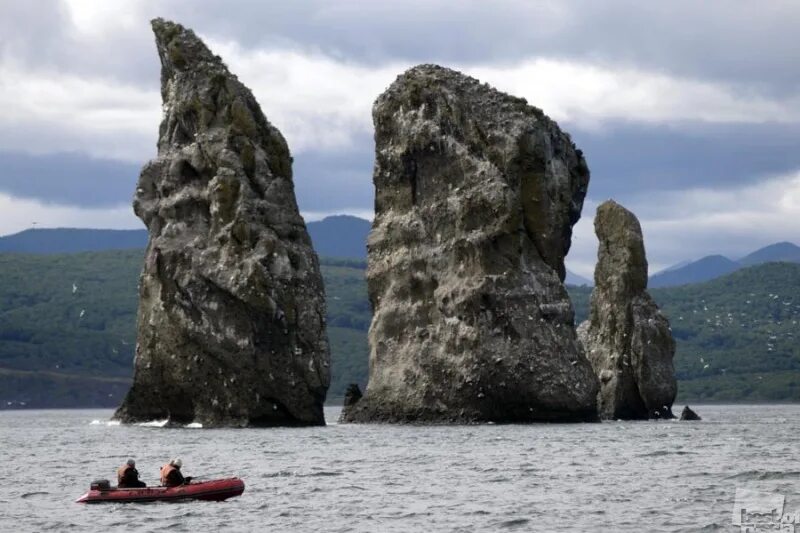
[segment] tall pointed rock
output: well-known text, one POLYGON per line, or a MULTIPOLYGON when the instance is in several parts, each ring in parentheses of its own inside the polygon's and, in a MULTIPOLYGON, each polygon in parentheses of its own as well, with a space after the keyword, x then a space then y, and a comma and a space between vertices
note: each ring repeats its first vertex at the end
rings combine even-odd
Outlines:
POLYGON ((342 419, 355 422, 512 422, 593 420, 596 416, 597 380, 577 344, 572 306, 562 283, 573 224, 579 219, 590 175, 584 159, 567 135, 541 111, 458 72, 434 65, 421 65, 403 73, 377 100, 373 108, 376 148, 374 176, 376 215, 368 242, 369 260, 367 282, 374 315, 369 334, 370 352, 369 382, 363 398, 346 407, 342 419))
POLYGON ((164 113, 159 133, 158 156, 142 168, 133 207, 150 232, 141 280, 134 384, 115 416, 126 422, 168 418, 175 423, 199 422, 205 425, 263 426, 324 424, 323 405, 329 383, 329 350, 325 324, 325 298, 318 261, 296 203, 292 178, 292 159, 284 137, 265 117, 250 90, 242 84, 190 29, 159 18, 151 22, 162 67, 161 86, 164 113))
POLYGON ((635 215, 614 201, 606 201, 598 207, 594 224, 599 243, 598 259, 595 271, 595 284, 591 298, 590 318, 580 326, 578 333, 587 355, 599 378, 601 387, 598 399, 598 407, 601 418, 618 419, 673 418, 672 407, 677 391, 677 385, 673 365, 675 346, 668 320, 661 312, 646 290, 648 269, 641 227, 635 215))

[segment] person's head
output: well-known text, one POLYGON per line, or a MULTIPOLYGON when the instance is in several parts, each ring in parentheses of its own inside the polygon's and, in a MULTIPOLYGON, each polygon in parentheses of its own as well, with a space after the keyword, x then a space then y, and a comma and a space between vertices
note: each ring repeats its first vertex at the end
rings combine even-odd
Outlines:
POLYGON ((170 465, 174 466, 175 468, 180 469, 182 466, 182 460, 179 458, 175 458, 170 461, 170 465))
POLYGON ((129 458, 126 463, 127 465, 131 467, 135 467, 135 460, 131 458, 129 458))

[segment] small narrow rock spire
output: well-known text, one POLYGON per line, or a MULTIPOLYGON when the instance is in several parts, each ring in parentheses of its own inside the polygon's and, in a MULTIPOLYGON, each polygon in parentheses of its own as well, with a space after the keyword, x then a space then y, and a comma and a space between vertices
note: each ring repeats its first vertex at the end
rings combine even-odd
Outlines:
POLYGON ((675 346, 668 320, 661 312, 646 290, 648 269, 641 227, 635 215, 610 199, 598 207, 594 224, 599 243, 598 260, 595 269, 595 285, 591 297, 590 318, 579 327, 578 333, 587 356, 600 380, 598 407, 601 417, 607 419, 673 418, 672 407, 677 391, 673 365, 675 346))

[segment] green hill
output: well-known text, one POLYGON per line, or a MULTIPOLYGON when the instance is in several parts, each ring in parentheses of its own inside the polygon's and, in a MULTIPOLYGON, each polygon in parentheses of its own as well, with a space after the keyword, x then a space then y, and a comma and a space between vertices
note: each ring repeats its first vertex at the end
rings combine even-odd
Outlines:
MULTIPOLYGON (((126 391, 132 370, 138 278, 142 257, 140 250, 127 250, 57 255, 0 254, 0 401, 3 407, 33 407, 116 406, 126 391)), ((680 397, 686 401, 800 401, 800 349, 796 338, 800 316, 800 264, 772 263, 745 269, 707 283, 674 288, 654 289, 652 293, 671 320, 678 347, 676 367, 680 383, 680 397)), ((328 298, 328 321, 333 363, 329 401, 340 400, 348 382, 366 383, 368 350, 365 336, 371 317, 364 279, 363 259, 322 259, 322 270, 328 298)), ((586 318, 591 288, 570 286, 578 321, 586 318)))
MULTIPOLYGON (((686 401, 800 401, 800 290, 800 265, 793 263, 768 263, 748 268, 708 282, 677 287, 650 289, 651 294, 670 320, 677 347, 675 364, 679 385, 679 399, 686 401)), ((591 289, 571 287, 570 292, 576 308, 576 321, 586 320, 591 289)))
MULTIPOLYGON (((51 255, 0 254, 0 407, 37 407, 116 406, 129 387, 134 351, 138 280, 143 253, 140 249, 51 255)), ((366 332, 371 318, 364 279, 365 261, 357 259, 322 259, 322 270, 328 296, 328 324, 332 351, 333 375, 329 399, 340 400, 348 383, 354 381, 366 384, 367 362, 366 332)))
POLYGON ((319 221, 307 223, 307 228, 315 249, 320 256, 350 257, 366 260, 367 254, 366 246, 367 236, 371 228, 371 222, 362 218, 346 215, 333 215, 319 221))

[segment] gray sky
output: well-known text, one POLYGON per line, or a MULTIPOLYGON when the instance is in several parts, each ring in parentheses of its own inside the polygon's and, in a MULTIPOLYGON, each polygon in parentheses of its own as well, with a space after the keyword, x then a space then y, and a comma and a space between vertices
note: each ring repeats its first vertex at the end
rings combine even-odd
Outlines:
POLYGON ((0 5, 0 235, 23 230, 35 221, 41 226, 140 227, 129 206, 140 166, 153 155, 160 116, 159 65, 148 20, 161 15, 193 28, 256 95, 266 115, 285 134, 293 152, 299 206, 309 221, 335 212, 371 216, 373 193, 371 103, 403 69, 421 62, 438 62, 464 71, 500 89, 524 97, 559 122, 585 152, 592 174, 589 196, 568 261, 570 269, 589 276, 597 249, 590 222, 596 205, 611 196, 633 210, 642 221, 652 272, 683 260, 718 252, 736 257, 775 241, 800 241, 800 50, 796 43, 800 6, 797 2, 697 1, 646 2, 636 1, 442 1, 374 2, 166 0, 156 1, 27 0, 0 5))

